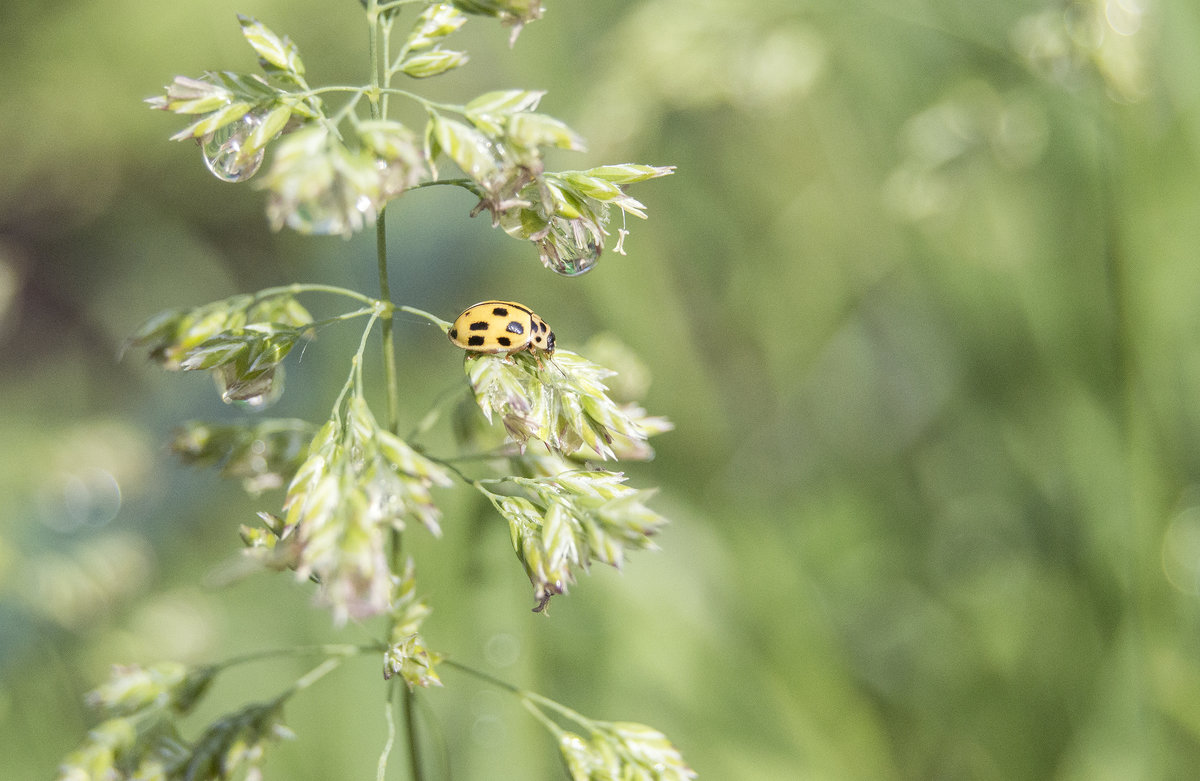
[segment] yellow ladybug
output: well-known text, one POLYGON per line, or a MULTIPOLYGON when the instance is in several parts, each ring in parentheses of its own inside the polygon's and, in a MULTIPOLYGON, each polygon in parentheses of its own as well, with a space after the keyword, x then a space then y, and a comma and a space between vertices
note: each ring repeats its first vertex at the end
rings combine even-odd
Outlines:
POLYGON ((555 347, 555 335, 541 318, 527 307, 519 303, 504 301, 484 301, 469 307, 457 317, 448 332, 449 339, 456 345, 468 351, 493 354, 500 353, 511 354, 527 350, 536 355, 544 354, 548 357, 552 355, 555 347))

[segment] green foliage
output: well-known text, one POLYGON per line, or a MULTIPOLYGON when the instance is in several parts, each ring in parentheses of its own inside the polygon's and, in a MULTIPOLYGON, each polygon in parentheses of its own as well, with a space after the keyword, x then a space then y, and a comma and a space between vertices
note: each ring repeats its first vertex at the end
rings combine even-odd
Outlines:
POLYGON ((622 485, 625 479, 622 474, 602 471, 555 471, 553 475, 535 478, 509 477, 510 482, 525 491, 525 496, 499 495, 479 486, 509 523, 513 546, 533 585, 539 603, 535 612, 543 611, 552 596, 565 593, 577 570, 586 570, 591 561, 600 561, 620 569, 627 551, 652 547, 650 539, 667 521, 644 505, 649 493, 622 485))
POLYGON ((307 333, 313 318, 291 295, 269 295, 263 296, 238 296, 190 309, 164 311, 147 320, 130 338, 128 344, 147 347, 151 358, 167 369, 188 371, 210 370, 225 403, 242 402, 255 408, 274 402, 282 391, 281 363, 299 339, 307 333))
POLYGON ((449 472, 416 452, 397 436, 379 426, 362 396, 352 395, 341 410, 321 428, 310 444, 307 457, 289 484, 283 506, 283 525, 277 532, 281 543, 253 550, 271 553, 270 565, 294 568, 301 579, 313 578, 321 584, 321 600, 332 606, 336 620, 342 624, 348 617, 363 618, 387 612, 392 605, 395 574, 389 568, 387 547, 395 542, 388 533, 403 531, 406 520, 416 520, 436 535, 440 513, 429 491, 433 485, 450 486, 449 472))
POLYGON ((150 318, 130 336, 127 345, 147 348, 150 358, 168 370, 211 369, 240 361, 244 364, 252 354, 259 363, 279 363, 312 321, 311 315, 290 294, 268 294, 259 296, 240 295, 189 309, 166 310, 150 318))
MULTIPOLYGON (((488 92, 462 105, 445 105, 390 86, 397 74, 421 80, 460 68, 468 62, 467 53, 441 48, 441 41, 465 24, 468 14, 490 15, 516 27, 541 15, 540 2, 523 3, 428 3, 418 16, 394 59, 386 52, 382 78, 362 87, 310 89, 297 46, 254 20, 241 15, 242 33, 258 55, 265 74, 208 73, 198 79, 180 76, 150 106, 198 119, 172 138, 200 140, 210 169, 220 178, 238 182, 254 176, 270 144, 278 137, 273 163, 260 185, 269 192, 268 217, 275 230, 286 225, 302 233, 352 235, 371 223, 386 204, 414 187, 442 183, 463 187, 480 197, 476 212, 487 209, 509 235, 534 242, 544 265, 568 276, 590 270, 605 246, 610 205, 644 219, 643 206, 623 191, 628 184, 671 173, 674 168, 625 165, 607 166, 588 172, 547 173, 542 162, 543 147, 582 151, 583 139, 558 119, 534 111, 543 93, 520 90, 488 92), (392 119, 381 125, 377 112, 392 97, 412 99, 428 112, 422 152, 413 143, 415 132, 392 119), (464 180, 439 181, 437 163, 445 156, 468 177, 464 180), (328 113, 322 95, 347 93, 345 108, 328 113), (365 96, 372 107, 371 119, 360 117, 354 110, 365 96)), ((387 42, 403 4, 384 4, 368 6, 382 17, 373 32, 387 42)))
MULTIPOLYGON (((477 690, 455 660, 546 694, 599 718, 646 722, 670 736, 702 779, 1189 779, 1200 760, 1200 496, 1197 492, 1200 362, 1198 145, 1196 15, 1193 2, 876 3, 858 0, 636 0, 626 3, 550 3, 510 56, 498 20, 479 18, 433 44, 471 54, 467 66, 420 82, 397 72, 393 83, 463 107, 484 91, 548 91, 537 107, 586 137, 589 154, 542 147, 547 170, 584 169, 612 159, 678 163, 680 181, 626 187, 654 216, 617 256, 622 216, 612 209, 601 266, 581 283, 534 273, 530 244, 461 220, 478 198, 456 184, 408 192, 387 208, 392 284, 402 300, 445 316, 488 296, 532 303, 568 349, 620 374, 601 379, 617 403, 634 401, 679 423, 648 465, 554 455, 535 438, 521 448, 482 416, 453 350, 434 326, 396 312, 401 437, 425 456, 443 457, 472 480, 610 469, 635 489, 662 486, 648 505, 673 521, 651 538, 664 552, 630 555, 621 574, 597 565, 539 617, 505 520, 479 490, 432 488, 444 537, 407 525, 402 559, 415 559, 416 597, 436 609, 416 629, 445 689, 416 687, 423 764, 431 778, 489 781, 507 769, 531 779, 569 778, 555 740, 489 684, 477 690), (590 337, 615 330, 646 362, 640 367, 590 337)), ((229 584, 257 559, 227 560, 239 522, 277 543, 283 492, 337 395, 360 324, 329 322, 343 307, 313 290, 296 295, 319 322, 284 360, 289 388, 270 416, 307 418, 296 460, 270 466, 280 489, 255 496, 164 462, 163 431, 191 417, 237 426, 242 404, 225 411, 207 382, 111 356, 141 316, 303 277, 363 287, 374 244, 369 228, 348 243, 263 231, 261 207, 273 194, 221 184, 179 163, 201 149, 162 139, 202 117, 129 110, 179 70, 199 78, 210 65, 268 78, 233 20, 175 3, 42 4, 6 3, 6 149, 0 202, 0 758, 13 778, 43 778, 107 716, 79 708, 112 660, 178 659, 193 670, 228 653, 329 639, 330 612, 305 605, 321 586, 267 574, 229 584)), ((383 742, 395 735, 385 777, 406 776, 401 673, 391 676, 395 730, 384 719, 379 667, 421 655, 400 636, 389 660, 391 613, 343 630, 377 641, 283 709, 299 740, 266 746, 265 778, 373 778, 383 742)), ((298 44, 309 83, 332 118, 350 98, 323 85, 358 83, 363 26, 353 6, 299 1, 241 7, 298 44)), ((222 671, 179 731, 191 743, 215 720, 272 697, 304 670, 303 660, 275 657, 222 671)), ((361 123, 401 121, 425 182, 424 107, 392 93, 387 120, 372 120, 368 95, 353 108, 361 123)), ((390 63, 395 64, 422 4, 395 4, 390 63)), ((385 428, 384 372, 367 360, 366 399, 385 428)), ((483 487, 534 504, 530 490, 504 479, 483 487)), ((286 133, 270 141, 251 185, 262 182, 286 133)), ((254 468, 262 431, 229 461, 254 468)), ((346 120, 338 127, 348 150, 371 143, 346 120)), ((435 161, 443 177, 465 176, 445 155, 435 161)), ((564 730, 593 745, 588 726, 563 722, 564 730)))
MULTIPOLYGON (((390 300, 383 213, 389 203, 415 187, 441 183, 467 187, 499 224, 519 214, 524 228, 507 232, 535 242, 545 265, 571 275, 587 270, 600 255, 610 205, 644 219, 644 206, 623 192, 626 185, 671 173, 672 169, 637 165, 604 166, 584 172, 544 173, 542 149, 584 150, 583 139, 561 121, 535 111, 543 93, 525 90, 490 91, 462 106, 447 106, 390 86, 393 75, 427 79, 467 65, 467 54, 441 46, 473 14, 490 15, 516 27, 541 15, 538 3, 424 3, 398 51, 391 51, 390 35, 406 4, 366 2, 373 66, 371 83, 362 87, 311 89, 297 45, 253 19, 239 15, 243 36, 254 50, 264 74, 208 73, 197 79, 179 76, 150 106, 193 118, 174 139, 198 139, 211 172, 232 183, 253 177, 269 150, 272 165, 262 179, 270 224, 306 233, 351 235, 373 223, 378 235, 379 298, 333 286, 296 284, 154 315, 127 340, 165 369, 211 372, 223 401, 257 409, 276 403, 283 391, 283 363, 299 341, 337 323, 368 316, 348 377, 322 427, 290 418, 233 424, 190 422, 176 434, 172 447, 188 464, 217 467, 253 494, 287 484, 279 514, 260 511, 261 525, 240 527, 248 558, 265 570, 293 572, 298 582, 315 584, 315 601, 330 608, 336 625, 380 617, 387 621, 384 639, 374 646, 316 648, 327 660, 273 700, 246 706, 210 723, 193 742, 181 737, 176 718, 200 701, 213 677, 225 667, 278 653, 270 651, 195 671, 174 663, 122 670, 89 698, 107 718, 61 766, 61 778, 225 779, 241 773, 258 778, 268 741, 292 734, 282 724, 282 706, 351 654, 381 653, 384 679, 403 681, 407 698, 418 688, 441 686, 441 654, 430 649, 421 629, 431 609, 417 594, 415 558, 402 556, 404 533, 413 521, 440 538, 442 512, 432 490, 462 484, 486 495, 510 524, 516 554, 532 582, 539 612, 595 559, 620 568, 628 551, 646 548, 666 519, 644 505, 651 493, 627 487, 621 474, 578 468, 566 458, 650 458, 648 437, 671 428, 633 403, 617 404, 600 381, 615 373, 561 349, 550 371, 529 354, 466 356, 470 388, 488 422, 499 416, 514 451, 507 454, 511 476, 470 478, 453 460, 397 436, 399 400, 392 322, 397 309, 449 328, 435 315, 390 300), (382 335, 389 419, 381 425, 366 399, 365 348, 377 324, 382 335), (415 100, 428 114, 423 150, 414 131, 388 115, 387 100, 396 96, 415 100), (351 299, 359 306, 318 323, 296 297, 319 292, 351 299), (468 178, 439 181, 436 164, 444 156, 468 178), (523 449, 531 439, 542 443, 553 456, 526 459, 523 449), (331 92, 349 95, 343 109, 330 114, 324 98, 331 92), (484 484, 510 484, 530 499, 495 493, 484 484), (355 113, 363 97, 370 106, 369 117, 355 113)), ((644 727, 640 736, 596 723, 591 731, 618 748, 606 768, 636 778, 665 765, 683 769, 682 759, 660 734, 644 727)), ((412 723, 408 725, 410 764, 415 780, 424 777, 412 723)), ((385 774, 391 739, 380 754, 380 777, 385 774)), ((428 415, 416 437, 437 422, 428 415)))
POLYGON ((586 740, 575 733, 565 732, 559 738, 560 751, 573 781, 601 781, 618 778, 634 781, 685 781, 696 778, 696 773, 685 764, 681 755, 662 733, 640 724, 591 722, 591 740, 586 740))
POLYGON ((529 440, 542 442, 553 451, 568 456, 595 457, 606 460, 620 458, 646 460, 654 456, 647 437, 672 429, 664 418, 650 417, 634 403, 619 404, 610 397, 602 380, 615 374, 570 351, 559 349, 546 365, 527 352, 508 357, 500 355, 467 354, 466 369, 476 401, 489 422, 495 417, 500 420, 510 440, 523 448, 529 440))

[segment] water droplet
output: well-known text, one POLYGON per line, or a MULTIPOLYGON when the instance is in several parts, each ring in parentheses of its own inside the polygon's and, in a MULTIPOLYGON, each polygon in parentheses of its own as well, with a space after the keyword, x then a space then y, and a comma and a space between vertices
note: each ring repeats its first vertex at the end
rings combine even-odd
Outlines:
POLYGON ((284 387, 284 367, 280 365, 275 366, 273 371, 262 374, 252 379, 246 380, 238 377, 235 369, 231 364, 213 370, 214 380, 223 402, 254 411, 264 410, 274 405, 282 395, 284 387))
POLYGON ((276 383, 264 393, 241 399, 234 399, 231 403, 235 406, 254 411, 259 411, 267 409, 275 404, 282 394, 281 386, 276 383))
POLYGON ((601 254, 601 248, 595 245, 591 245, 588 250, 573 256, 566 256, 560 253, 556 258, 548 258, 543 254, 543 262, 552 270, 561 275, 569 277, 579 276, 594 268, 601 254))
POLYGON ((593 268, 597 263, 602 251, 600 240, 599 226, 583 220, 569 220, 556 216, 549 221, 549 229, 542 238, 535 240, 543 264, 560 275, 571 277, 582 275, 593 268))
POLYGON ((254 114, 246 114, 238 120, 222 127, 202 138, 201 143, 202 154, 207 167, 214 176, 226 182, 238 182, 247 180, 257 172, 264 158, 265 149, 260 149, 248 158, 242 155, 242 147, 247 137, 261 122, 261 118, 254 114))

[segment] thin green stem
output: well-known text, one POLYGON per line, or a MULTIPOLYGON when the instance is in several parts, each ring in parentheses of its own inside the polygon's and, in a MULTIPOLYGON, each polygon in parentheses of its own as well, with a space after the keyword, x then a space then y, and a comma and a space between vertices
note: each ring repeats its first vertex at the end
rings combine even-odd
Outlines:
POLYGON ((548 708, 584 727, 591 729, 597 723, 574 710, 542 695, 526 691, 521 694, 525 700, 538 706, 548 708))
POLYGON ((318 645, 276 648, 250 652, 226 659, 212 666, 217 671, 244 664, 269 659, 317 655, 342 658, 379 652, 383 649, 377 644, 354 645, 350 644, 323 644, 318 645))
POLYGON ((387 391, 387 429, 393 433, 398 433, 399 425, 399 410, 400 402, 393 329, 393 316, 388 271, 385 214, 386 207, 381 207, 376 220, 377 248, 377 261, 381 299, 389 304, 389 310, 381 315, 381 331, 383 346, 383 354, 387 391))
POLYGON ((390 89, 391 79, 392 76, 401 71, 402 65, 410 51, 410 39, 405 41, 387 69, 385 82, 383 86, 390 89))
POLYGON ((588 729, 592 729, 597 722, 560 703, 537 693, 522 689, 482 671, 450 659, 443 659, 441 665, 450 667, 515 695, 545 723, 560 732, 560 727, 547 719, 541 709, 546 708, 588 729))
POLYGON ((396 733, 395 719, 393 711, 395 706, 390 696, 384 707, 387 730, 387 738, 377 764, 377 781, 385 781, 386 773, 387 764, 390 753, 395 741, 396 733))
POLYGON ((466 113, 466 109, 464 105, 439 102, 430 100, 418 94, 404 89, 387 86, 380 86, 380 93, 383 94, 405 97, 414 101, 427 109, 430 109, 453 112, 461 115, 466 113))
POLYGON ((500 459, 509 459, 518 455, 513 449, 512 445, 505 445, 486 451, 471 452, 458 454, 439 459, 439 463, 459 463, 479 461, 486 461, 500 459))
MULTIPOLYGON (((380 299, 388 305, 386 311, 380 313, 382 346, 387 398, 387 429, 396 434, 399 428, 399 390, 393 329, 393 305, 388 270, 386 225, 386 206, 381 206, 376 217, 376 249, 380 299)), ((371 90, 369 94, 371 117, 376 120, 385 119, 387 106, 381 92, 389 77, 386 68, 389 54, 391 20, 382 19, 378 0, 367 0, 367 19, 369 27, 369 55, 371 90)), ((411 781, 423 781, 424 776, 417 737, 412 701, 413 697, 407 688, 396 683, 394 691, 398 690, 403 703, 411 781)), ((401 532, 393 527, 390 533, 390 553, 392 572, 398 571, 403 549, 401 532)))
POLYGON ((565 730, 557 723, 550 718, 535 704, 527 699, 522 699, 521 703, 547 730, 557 737, 561 737, 565 730))
MULTIPOLYGON (((386 116, 386 98, 390 96, 405 97, 428 109, 450 112, 462 115, 466 113, 466 108, 462 105, 433 101, 410 91, 389 86, 390 78, 396 71, 388 69, 381 74, 380 78, 385 80, 378 84, 373 82, 367 86, 333 85, 286 93, 290 96, 298 98, 314 98, 323 93, 349 93, 353 96, 334 114, 329 117, 330 122, 336 125, 350 113, 364 95, 378 95, 381 101, 381 116, 386 116)), ((382 50, 389 37, 390 27, 382 24, 379 46, 382 50)))
POLYGON ((484 483, 497 483, 502 482, 502 479, 485 479, 468 480, 458 468, 451 464, 442 463, 442 465, 453 471, 461 478, 467 481, 474 488, 485 496, 497 511, 504 515, 502 501, 505 497, 504 495, 495 493, 489 490, 485 487, 484 483))
POLYGON ((381 73, 386 55, 385 51, 381 57, 379 36, 380 32, 380 12, 377 0, 368 0, 367 5, 368 40, 368 58, 370 65, 370 82, 372 90, 372 113, 374 117, 377 110, 377 101, 378 91, 381 85, 381 73))
POLYGON ((330 119, 335 125, 339 125, 347 116, 351 115, 365 93, 364 88, 358 88, 355 95, 344 104, 330 119))
POLYGON ((352 358, 352 364, 349 376, 336 398, 331 410, 330 417, 332 419, 339 418, 339 412, 344 402, 347 395, 354 386, 354 382, 357 376, 358 361, 352 358))
POLYGON ((447 185, 460 186, 470 190, 478 195, 478 185, 468 178, 462 177, 457 178, 430 180, 412 185, 409 189, 413 190, 427 187, 447 185))
POLYGON ((509 482, 515 482, 515 476, 501 476, 503 477, 481 478, 472 482, 473 486, 487 495, 499 498, 502 498, 502 495, 493 493, 483 486, 488 485, 497 485, 509 482))
POLYGON ((440 327, 444 331, 450 327, 451 323, 440 318, 430 313, 420 309, 405 305, 398 307, 398 311, 416 315, 424 318, 432 322, 440 327))
MULTIPOLYGON (((386 82, 385 64, 388 54, 387 47, 390 22, 384 22, 380 16, 378 0, 368 0, 369 50, 371 78, 371 117, 377 120, 386 118, 386 108, 380 101, 380 89, 386 82)), ((399 425, 399 393, 394 341, 392 312, 390 308, 382 317, 381 329, 384 366, 387 389, 387 413, 386 424, 389 431, 397 434, 399 425)), ((380 298, 392 307, 387 255, 386 218, 386 205, 380 207, 376 219, 376 248, 380 298)))
POLYGON ((423 777, 423 772, 416 726, 415 701, 415 694, 397 680, 395 684, 400 691, 404 715, 406 735, 409 747, 410 768, 411 776, 414 781, 420 781, 423 777))
POLYGON ((391 31, 394 17, 388 16, 381 16, 382 55, 379 59, 379 63, 382 83, 378 84, 381 117, 388 117, 388 91, 393 73, 391 69, 387 67, 387 62, 391 48, 391 31))
POLYGON ((456 476, 466 484, 478 487, 476 481, 469 477, 458 468, 455 464, 448 460, 438 457, 422 450, 420 451, 423 456, 453 472, 456 476))
POLYGON ((362 86, 346 85, 325 85, 300 92, 292 92, 286 94, 297 97, 302 97, 317 96, 324 93, 356 93, 360 95, 364 94, 368 90, 362 86))
POLYGON ((278 695, 274 700, 274 704, 281 705, 293 696, 310 687, 326 675, 339 667, 344 661, 346 657, 331 657, 315 667, 278 695))
POLYGON ((320 320, 314 321, 302 327, 301 330, 305 330, 309 328, 319 328, 336 323, 357 318, 375 313, 376 308, 374 307, 355 310, 320 320))
POLYGON ((290 688, 290 693, 294 694, 310 687, 327 674, 341 665, 344 660, 342 657, 331 657, 323 662, 319 665, 311 670, 299 679, 290 688))
POLYGON ((406 441, 415 446, 420 437, 433 428, 441 418, 446 408, 463 396, 463 390, 460 383, 456 382, 451 390, 442 392, 429 410, 408 433, 406 441))
POLYGON ((446 658, 441 661, 442 665, 455 669, 477 679, 499 688, 503 689, 519 697, 525 697, 527 692, 514 685, 493 676, 487 673, 456 661, 452 659, 446 658))
POLYGON ((381 304, 375 307, 361 337, 359 346, 351 360, 351 369, 346 382, 334 402, 331 413, 331 418, 336 418, 347 394, 353 389, 357 395, 361 395, 363 391, 363 380, 362 365, 368 338, 375 323, 382 315, 381 310, 387 309, 381 304))
POLYGON ((392 0, 389 2, 377 3, 377 9, 382 12, 407 5, 427 2, 427 0, 392 0))
POLYGON ((372 307, 378 305, 378 301, 357 291, 332 285, 312 283, 294 283, 289 285, 266 288, 256 292, 253 297, 255 301, 277 295, 289 294, 294 295, 307 292, 321 292, 339 295, 352 298, 372 307))
MULTIPOLYGON (((300 74, 292 74, 297 84, 301 89, 299 94, 314 116, 319 117, 323 114, 321 102, 305 79, 300 74)), ((330 128, 336 133, 337 129, 335 124, 330 128)))
POLYGON ((373 326, 377 319, 386 322, 390 322, 390 311, 383 313, 377 311, 372 313, 372 317, 363 333, 358 350, 353 358, 353 380, 355 384, 356 395, 364 395, 363 365, 367 341, 373 326))

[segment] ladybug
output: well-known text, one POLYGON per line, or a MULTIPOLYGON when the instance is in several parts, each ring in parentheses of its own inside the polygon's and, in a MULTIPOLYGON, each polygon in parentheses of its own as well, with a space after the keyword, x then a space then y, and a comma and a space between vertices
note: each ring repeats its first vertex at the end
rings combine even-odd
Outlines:
POLYGON ((484 301, 469 307, 457 317, 448 332, 448 337, 455 345, 472 352, 495 354, 499 353, 512 354, 526 350, 536 355, 543 354, 550 357, 555 349, 555 335, 541 318, 527 307, 519 303, 504 301, 484 301))

